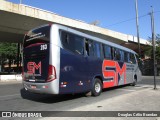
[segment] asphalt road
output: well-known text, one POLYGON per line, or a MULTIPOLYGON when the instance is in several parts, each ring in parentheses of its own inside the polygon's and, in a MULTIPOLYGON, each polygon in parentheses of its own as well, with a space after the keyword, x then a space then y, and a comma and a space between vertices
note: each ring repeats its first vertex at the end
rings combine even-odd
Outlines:
MULTIPOLYGON (((118 99, 115 98, 121 99, 125 98, 126 101, 130 96, 135 94, 139 94, 146 91, 147 90, 152 90, 153 88, 153 77, 143 77, 143 80, 136 85, 135 87, 127 85, 128 86, 123 86, 104 90, 104 91, 100 96, 96 97, 86 97, 82 94, 70 95, 62 95, 58 96, 50 95, 44 95, 29 93, 24 92, 22 88, 22 84, 20 83, 0 83, 0 111, 71 111, 80 111, 87 110, 91 111, 98 110, 102 111, 107 110, 126 110, 124 111, 131 110, 144 110, 146 109, 142 107, 137 109, 133 108, 133 107, 128 100, 128 103, 129 107, 123 108, 124 107, 120 104, 122 103, 115 102, 115 106, 104 108, 103 104, 99 104, 102 102, 100 101, 104 102, 106 101, 111 102, 118 99), (21 96, 22 93, 25 97, 25 99, 24 100, 21 96)), ((158 90, 159 90, 160 90, 160 78, 159 76, 157 79, 157 84, 158 90)), ((157 106, 157 109, 155 107, 152 109, 158 110, 158 108, 160 112, 160 106, 157 106)), ((160 92, 158 91, 158 95, 160 92)), ((160 104, 160 102, 156 104, 160 104)))

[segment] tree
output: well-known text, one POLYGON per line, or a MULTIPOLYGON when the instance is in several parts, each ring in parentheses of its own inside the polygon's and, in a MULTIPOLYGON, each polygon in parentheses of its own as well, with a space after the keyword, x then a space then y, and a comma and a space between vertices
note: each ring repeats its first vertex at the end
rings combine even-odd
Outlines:
MULTIPOLYGON (((0 43, 0 57, 1 55, 0 59, 1 57, 0 62, 2 66, 2 70, 4 67, 4 63, 8 58, 9 62, 9 70, 10 70, 12 61, 16 59, 17 53, 17 43, 0 43)), ((8 72, 10 73, 10 71, 8 72)))
MULTIPOLYGON (((157 66, 156 65, 157 68, 157 75, 160 75, 160 34, 157 34, 155 38, 156 44, 156 51, 155 51, 157 66)), ((149 56, 151 59, 148 61, 150 61, 149 64, 146 64, 145 67, 147 69, 146 65, 147 67, 148 65, 151 71, 150 72, 154 71, 153 70, 153 60, 152 62, 153 58, 153 55, 152 46, 147 46, 149 47, 146 47, 144 51, 145 51, 145 55, 149 56)), ((152 39, 150 36, 148 40, 151 42, 152 45, 152 39)))

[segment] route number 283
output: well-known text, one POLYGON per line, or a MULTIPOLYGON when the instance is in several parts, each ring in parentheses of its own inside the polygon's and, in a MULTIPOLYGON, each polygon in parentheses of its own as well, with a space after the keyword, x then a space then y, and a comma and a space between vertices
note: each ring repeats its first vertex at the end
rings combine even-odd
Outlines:
POLYGON ((47 50, 47 44, 42 45, 40 46, 40 50, 47 50))

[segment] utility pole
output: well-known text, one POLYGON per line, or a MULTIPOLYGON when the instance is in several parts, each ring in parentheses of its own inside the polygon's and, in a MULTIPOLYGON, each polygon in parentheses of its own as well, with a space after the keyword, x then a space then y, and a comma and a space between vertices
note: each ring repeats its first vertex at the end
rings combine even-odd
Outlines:
POLYGON ((141 53, 140 44, 139 32, 139 28, 138 15, 138 5, 137 0, 135 0, 135 4, 136 16, 136 23, 137 33, 138 47, 138 52, 140 57, 141 57, 141 53))
POLYGON ((154 22, 154 11, 152 6, 151 5, 152 10, 150 14, 151 16, 151 25, 152 35, 152 39, 153 53, 153 62, 154 76, 154 89, 156 89, 156 76, 155 78, 156 74, 156 64, 155 51, 155 35, 154 22))
POLYGON ((22 4, 22 0, 20 0, 20 4, 22 4))

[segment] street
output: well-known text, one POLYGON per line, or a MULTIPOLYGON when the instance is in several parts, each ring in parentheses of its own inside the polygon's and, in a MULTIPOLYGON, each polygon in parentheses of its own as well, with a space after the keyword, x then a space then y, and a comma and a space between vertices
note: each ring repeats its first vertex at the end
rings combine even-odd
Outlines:
POLYGON ((22 90, 22 86, 21 82, 15 83, 0 83, 0 111, 160 111, 160 77, 157 77, 157 90, 153 90, 153 77, 149 77, 145 76, 141 82, 140 82, 135 86, 128 86, 130 85, 113 88, 103 90, 105 91, 99 96, 97 97, 87 97, 82 94, 70 95, 61 95, 57 96, 51 95, 44 95, 29 93, 27 93, 22 90), (24 100, 21 96, 22 93, 25 97, 24 100))

